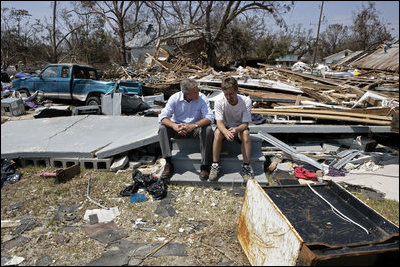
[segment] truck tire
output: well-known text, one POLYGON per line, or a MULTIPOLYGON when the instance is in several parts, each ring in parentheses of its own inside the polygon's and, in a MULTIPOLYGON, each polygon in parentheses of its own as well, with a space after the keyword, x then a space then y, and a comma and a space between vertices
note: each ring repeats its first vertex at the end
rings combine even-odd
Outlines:
POLYGON ((94 105, 100 106, 101 104, 101 102, 100 97, 96 96, 92 96, 88 98, 86 102, 86 104, 87 106, 94 105))

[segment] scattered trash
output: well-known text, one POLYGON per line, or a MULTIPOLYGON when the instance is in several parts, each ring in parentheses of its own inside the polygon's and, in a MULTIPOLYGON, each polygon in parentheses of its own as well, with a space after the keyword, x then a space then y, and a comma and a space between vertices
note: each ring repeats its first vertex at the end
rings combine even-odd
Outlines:
POLYGON ((132 174, 132 176, 134 183, 128 186, 122 190, 119 194, 121 196, 130 196, 135 193, 141 188, 145 189, 147 191, 151 194, 154 199, 160 199, 164 198, 167 194, 167 189, 168 187, 166 182, 164 179, 158 178, 150 174, 144 174, 140 171, 135 169, 132 174))
POLYGON ((303 168, 299 167, 298 167, 296 168, 295 169, 295 176, 298 178, 309 180, 317 180, 317 176, 315 172, 309 171, 303 168))
POLYGON ((145 194, 133 193, 134 194, 130 194, 130 201, 131 203, 138 202, 142 202, 146 201, 146 196, 145 194))
POLYGON ((107 210, 105 209, 98 209, 86 210, 84 215, 83 219, 87 221, 90 221, 89 216, 96 214, 98 223, 107 223, 112 221, 120 215, 120 213, 118 207, 112 207, 107 210))
POLYGON ((21 176, 21 172, 17 171, 16 170, 16 166, 15 162, 12 162, 6 159, 1 159, 1 187, 14 183, 20 180, 21 176))

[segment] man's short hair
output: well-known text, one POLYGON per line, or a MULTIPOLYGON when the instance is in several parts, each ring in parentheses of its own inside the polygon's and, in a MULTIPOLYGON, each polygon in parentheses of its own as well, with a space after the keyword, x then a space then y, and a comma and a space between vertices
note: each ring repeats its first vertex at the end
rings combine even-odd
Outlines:
POLYGON ((230 76, 223 78, 221 85, 221 89, 224 91, 229 89, 232 88, 236 90, 238 90, 238 84, 236 79, 230 76))
POLYGON ((190 88, 198 87, 198 86, 197 82, 194 79, 186 78, 182 80, 180 84, 181 91, 184 93, 188 93, 190 88))

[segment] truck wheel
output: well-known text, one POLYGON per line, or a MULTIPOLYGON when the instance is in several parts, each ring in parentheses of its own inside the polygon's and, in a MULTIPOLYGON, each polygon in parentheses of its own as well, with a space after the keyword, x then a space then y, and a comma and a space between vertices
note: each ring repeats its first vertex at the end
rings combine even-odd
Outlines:
POLYGON ((97 96, 92 96, 87 99, 86 104, 87 106, 94 105, 100 106, 101 105, 101 101, 99 97, 97 96))

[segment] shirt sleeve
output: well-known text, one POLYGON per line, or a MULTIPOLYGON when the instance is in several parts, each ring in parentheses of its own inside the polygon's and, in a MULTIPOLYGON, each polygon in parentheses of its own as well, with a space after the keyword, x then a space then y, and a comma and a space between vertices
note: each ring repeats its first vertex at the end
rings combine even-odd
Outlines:
POLYGON ((214 104, 215 120, 223 120, 223 98, 220 98, 216 100, 214 104))
POLYGON ((248 97, 243 97, 244 103, 245 101, 246 108, 243 114, 242 121, 244 123, 251 123, 252 121, 251 114, 252 106, 252 102, 250 98, 248 97))
POLYGON ((203 118, 207 118, 211 123, 212 125, 214 122, 214 118, 213 111, 211 110, 208 98, 204 95, 201 95, 201 96, 204 101, 203 105, 201 106, 201 110, 202 116, 203 118))
POLYGON ((160 125, 161 123, 161 121, 165 118, 171 118, 174 113, 175 107, 177 102, 177 98, 176 95, 172 95, 174 96, 171 96, 166 105, 161 111, 161 113, 159 114, 158 121, 160 125))

